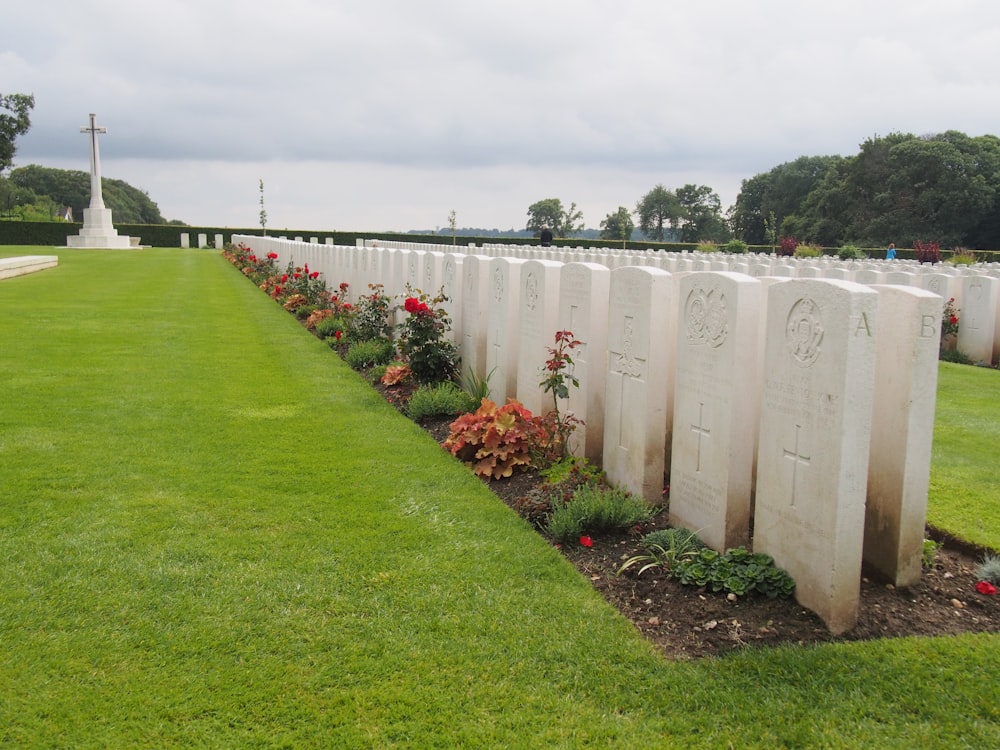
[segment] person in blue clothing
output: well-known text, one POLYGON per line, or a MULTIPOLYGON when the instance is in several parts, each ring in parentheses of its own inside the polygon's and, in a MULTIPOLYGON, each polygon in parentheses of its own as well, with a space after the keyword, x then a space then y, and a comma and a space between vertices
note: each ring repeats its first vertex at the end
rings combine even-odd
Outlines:
POLYGON ((888 248, 886 252, 886 259, 891 260, 896 258, 896 251, 894 243, 890 243, 888 248))

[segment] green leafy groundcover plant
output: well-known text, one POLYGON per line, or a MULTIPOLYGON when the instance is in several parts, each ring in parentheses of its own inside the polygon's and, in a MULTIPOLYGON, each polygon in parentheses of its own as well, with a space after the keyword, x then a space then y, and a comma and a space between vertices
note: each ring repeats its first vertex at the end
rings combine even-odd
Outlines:
POLYGON ((682 584, 705 587, 714 592, 730 592, 740 596, 756 590, 769 597, 788 596, 794 593, 795 583, 785 571, 775 566, 773 558, 763 553, 752 553, 743 547, 727 549, 724 554, 711 549, 703 549, 691 557, 679 560, 674 565, 671 572, 682 584))

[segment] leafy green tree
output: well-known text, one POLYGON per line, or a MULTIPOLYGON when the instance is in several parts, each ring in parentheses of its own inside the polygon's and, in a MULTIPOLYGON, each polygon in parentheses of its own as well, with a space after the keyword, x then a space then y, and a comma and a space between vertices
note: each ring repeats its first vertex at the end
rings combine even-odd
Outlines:
POLYGON ((14 143, 15 139, 27 132, 30 127, 30 111, 34 106, 34 95, 14 94, 4 95, 0 94, 0 110, 6 110, 0 113, 0 173, 10 167, 16 150, 14 143))
POLYGON ((729 239, 730 235, 722 215, 720 198, 709 186, 688 184, 676 190, 676 197, 682 208, 681 223, 682 241, 691 243, 705 241, 721 242, 729 239))
POLYGON ((729 218, 732 229, 736 236, 749 244, 756 245, 769 244, 767 221, 773 212, 776 224, 774 229, 779 233, 792 234, 784 225, 785 219, 799 213, 802 203, 809 194, 823 179, 827 172, 842 161, 844 157, 834 156, 811 157, 804 156, 743 181, 736 202, 730 211, 729 218))
POLYGON ((655 241, 664 241, 666 227, 676 228, 683 212, 683 208, 675 193, 665 188, 662 184, 658 184, 640 199, 636 206, 635 212, 639 220, 638 226, 647 239, 655 241))
POLYGON ((575 203, 572 203, 567 211, 559 198, 551 198, 538 201, 529 206, 527 213, 529 218, 526 226, 527 230, 533 232, 535 236, 539 236, 543 227, 548 226, 556 237, 569 237, 583 230, 584 226, 582 212, 578 210, 575 203))
POLYGON ((620 240, 624 243, 631 239, 635 226, 630 213, 625 207, 619 206, 616 212, 607 215, 605 219, 600 222, 600 235, 601 239, 612 240, 620 240))

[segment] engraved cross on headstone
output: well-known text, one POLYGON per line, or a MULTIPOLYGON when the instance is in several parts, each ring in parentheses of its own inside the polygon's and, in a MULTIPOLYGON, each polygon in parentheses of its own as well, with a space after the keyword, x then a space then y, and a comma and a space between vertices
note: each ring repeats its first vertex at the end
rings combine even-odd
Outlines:
POLYGON ((799 433, 801 426, 796 424, 795 441, 794 450, 783 449, 783 457, 793 461, 792 491, 790 507, 795 508, 795 496, 797 480, 797 469, 800 464, 808 466, 811 460, 811 456, 805 456, 800 453, 799 442, 799 433))
POLYGON ((707 438, 711 431, 703 425, 703 414, 704 404, 702 401, 699 405, 699 415, 698 424, 691 424, 691 431, 695 432, 698 436, 697 445, 697 449, 696 472, 700 472, 700 463, 702 442, 702 438, 707 438))
POLYGON ((643 361, 633 356, 632 351, 632 339, 634 331, 631 315, 624 317, 622 351, 616 359, 617 368, 612 371, 620 376, 619 419, 619 448, 627 450, 624 440, 626 417, 626 411, 624 407, 626 386, 629 379, 637 381, 641 379, 643 361))
POLYGON ((91 198, 89 208, 94 209, 101 209, 105 208, 102 195, 99 149, 97 135, 107 133, 107 128, 96 126, 96 113, 89 114, 90 123, 89 127, 80 127, 80 133, 89 133, 91 144, 91 198))

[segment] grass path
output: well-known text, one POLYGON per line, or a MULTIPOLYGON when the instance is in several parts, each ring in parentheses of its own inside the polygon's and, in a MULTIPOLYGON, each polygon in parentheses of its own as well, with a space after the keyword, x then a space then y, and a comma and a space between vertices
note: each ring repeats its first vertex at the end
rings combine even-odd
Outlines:
MULTIPOLYGON (((59 268, 0 283, 0 744, 15 747, 740 747, 984 747, 1000 745, 1000 635, 754 651, 696 663, 667 663, 552 549, 419 429, 396 413, 322 344, 212 252, 156 249, 140 251, 61 251, 59 268)), ((3 255, 38 251, 11 247, 3 255)))

